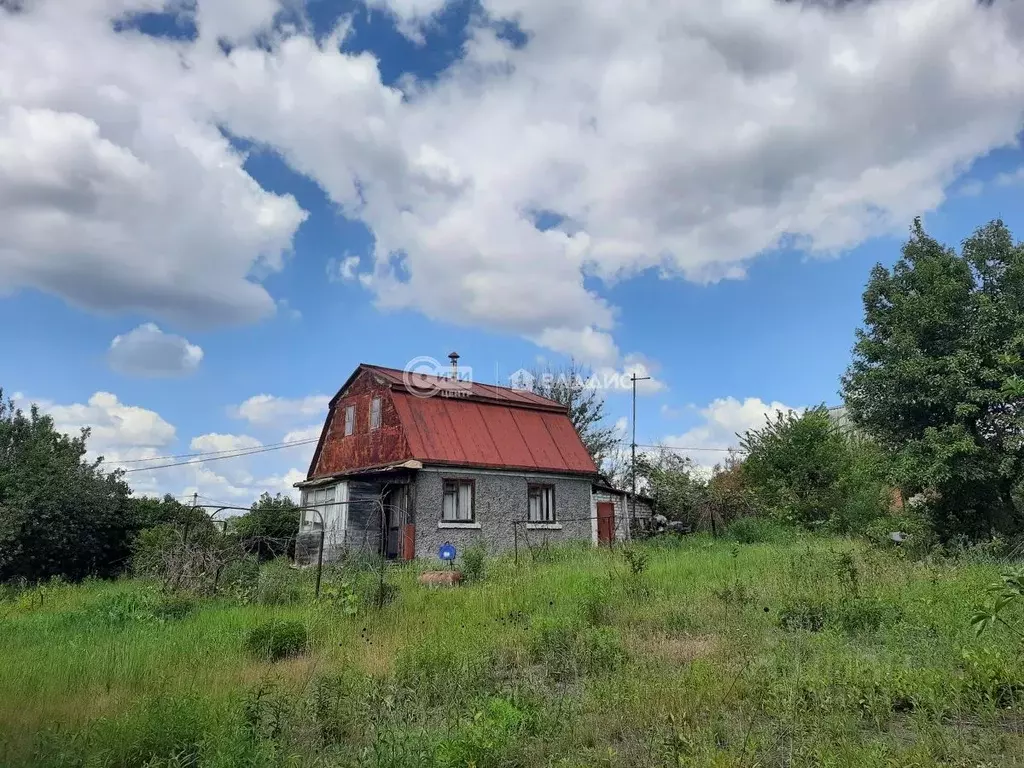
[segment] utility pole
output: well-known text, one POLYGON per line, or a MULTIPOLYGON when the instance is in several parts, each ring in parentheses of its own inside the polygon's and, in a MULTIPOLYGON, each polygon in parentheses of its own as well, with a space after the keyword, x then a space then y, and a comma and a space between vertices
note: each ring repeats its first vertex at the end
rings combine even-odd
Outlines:
POLYGON ((631 469, 631 479, 632 493, 630 501, 630 539, 635 518, 635 499, 637 491, 636 472, 636 391, 637 381, 650 380, 648 376, 642 377, 638 377, 634 371, 631 376, 632 390, 632 416, 631 469))

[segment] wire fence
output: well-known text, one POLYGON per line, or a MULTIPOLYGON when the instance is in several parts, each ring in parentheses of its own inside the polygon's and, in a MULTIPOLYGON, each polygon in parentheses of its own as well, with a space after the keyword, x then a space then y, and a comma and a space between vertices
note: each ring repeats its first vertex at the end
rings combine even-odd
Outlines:
MULTIPOLYGON (((295 535, 261 535, 238 528, 232 520, 249 509, 220 503, 197 504, 192 508, 203 511, 206 522, 195 519, 163 531, 163 538, 154 536, 148 549, 135 557, 135 569, 161 578, 166 589, 208 593, 218 592, 231 579, 259 577, 249 566, 285 556, 294 568, 313 570, 313 595, 321 596, 325 565, 335 565, 342 569, 352 566, 376 572, 383 588, 384 574, 389 562, 407 560, 415 550, 415 529, 410 523, 407 503, 390 504, 385 494, 355 500, 331 501, 298 507, 301 517, 295 535)), ((589 515, 546 521, 523 519, 504 521, 498 527, 511 525, 512 541, 505 539, 500 549, 510 546, 515 566, 519 566, 525 554, 531 562, 541 560, 556 547, 574 542, 614 547, 651 533, 651 515, 633 513, 618 506, 608 515, 600 508, 589 515)))
POLYGON ((233 521, 249 508, 223 504, 196 504, 190 508, 202 511, 203 517, 160 526, 140 541, 133 559, 133 569, 138 573, 160 578, 167 591, 183 590, 203 594, 218 592, 228 572, 259 577, 246 570, 246 566, 285 556, 294 568, 314 568, 313 596, 320 597, 325 562, 352 563, 378 570, 382 582, 387 556, 387 523, 390 514, 397 520, 402 509, 375 498, 362 500, 366 517, 359 526, 349 525, 348 509, 358 503, 354 501, 333 501, 314 506, 299 506, 301 521, 294 534, 285 536, 264 535, 236 527, 233 521))

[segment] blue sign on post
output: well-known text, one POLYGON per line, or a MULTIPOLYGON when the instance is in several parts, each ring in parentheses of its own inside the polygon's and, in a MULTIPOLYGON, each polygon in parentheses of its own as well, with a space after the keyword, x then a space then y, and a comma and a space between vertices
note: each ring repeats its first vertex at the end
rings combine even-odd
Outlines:
POLYGON ((456 548, 450 543, 443 543, 439 550, 439 557, 441 560, 451 562, 455 560, 456 556, 456 548))

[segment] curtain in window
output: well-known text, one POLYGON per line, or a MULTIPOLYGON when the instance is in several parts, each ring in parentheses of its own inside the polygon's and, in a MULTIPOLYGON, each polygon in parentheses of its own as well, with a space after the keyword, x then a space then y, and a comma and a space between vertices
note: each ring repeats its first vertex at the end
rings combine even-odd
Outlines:
POLYGON ((461 483, 459 486, 458 509, 458 519, 468 521, 472 519, 472 495, 473 487, 471 483, 461 483))
POLYGON ((325 527, 328 529, 336 528, 340 519, 340 506, 332 503, 335 501, 335 486, 331 486, 323 490, 324 495, 321 504, 317 506, 325 521, 325 527))
POLYGON ((454 484, 445 484, 445 489, 443 503, 443 519, 453 521, 457 519, 456 511, 457 497, 457 493, 454 484))

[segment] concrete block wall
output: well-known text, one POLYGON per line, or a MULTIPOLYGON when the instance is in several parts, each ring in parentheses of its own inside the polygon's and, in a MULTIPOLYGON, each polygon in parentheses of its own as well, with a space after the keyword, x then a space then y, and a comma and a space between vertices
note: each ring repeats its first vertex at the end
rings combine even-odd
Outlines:
POLYGON ((513 521, 526 520, 528 512, 527 488, 530 483, 554 484, 556 522, 553 526, 519 524, 520 551, 525 551, 527 536, 531 546, 575 540, 592 541, 591 479, 584 477, 492 470, 473 471, 426 468, 417 473, 414 500, 416 532, 416 553, 418 558, 436 560, 439 547, 446 542, 452 543, 459 552, 482 543, 490 554, 512 550, 514 543, 513 521), (475 519, 472 525, 461 524, 453 525, 442 521, 444 479, 471 479, 475 481, 475 519))

